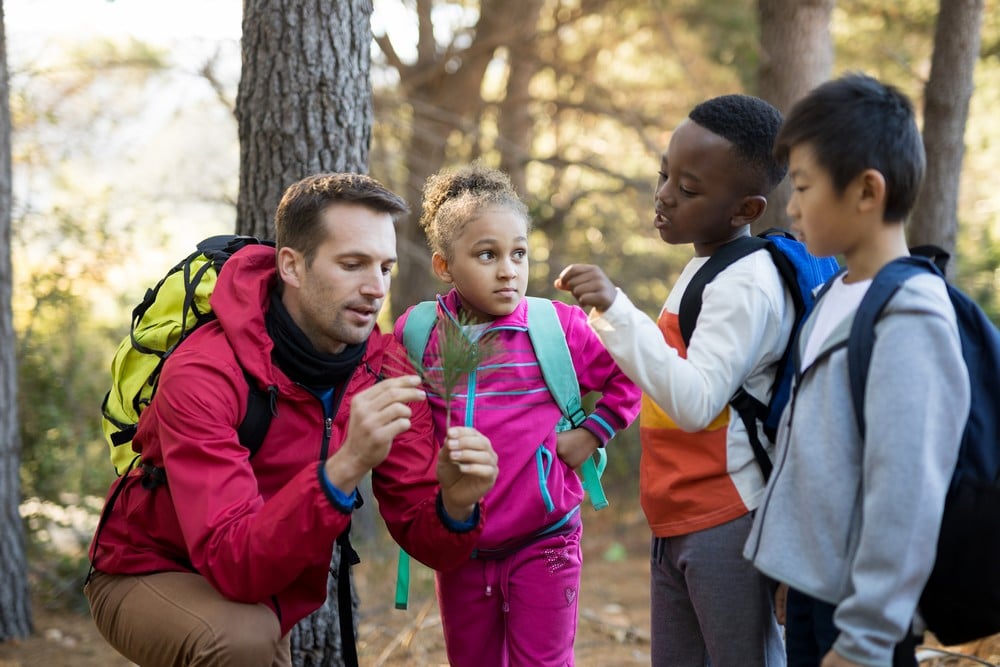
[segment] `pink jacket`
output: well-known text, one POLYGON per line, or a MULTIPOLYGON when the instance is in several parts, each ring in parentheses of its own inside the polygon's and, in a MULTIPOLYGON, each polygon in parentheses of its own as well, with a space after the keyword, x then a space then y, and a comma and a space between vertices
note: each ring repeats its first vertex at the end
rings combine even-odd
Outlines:
MULTIPOLYGON (((320 479, 321 461, 338 449, 346 434, 352 396, 377 382, 379 375, 406 355, 392 336, 375 331, 334 415, 326 422, 320 400, 288 377, 271 363, 272 342, 265 329, 264 314, 276 278, 274 248, 251 245, 227 260, 211 299, 218 320, 196 330, 166 361, 155 398, 141 417, 135 443, 144 461, 165 469, 167 482, 150 490, 143 487, 139 470, 132 471, 91 549, 96 569, 109 574, 138 574, 165 571, 198 571, 226 598, 241 602, 269 604, 278 615, 283 633, 325 601, 328 570, 335 538, 347 528, 350 516, 335 508, 320 479), (264 442, 252 460, 237 438, 236 429, 245 414, 248 388, 241 365, 264 387, 276 388, 275 414, 264 442)), ((451 569, 467 561, 482 527, 460 534, 446 528, 437 512, 436 443, 427 402, 415 403, 411 429, 397 437, 386 460, 372 471, 372 482, 379 509, 393 537, 414 557, 435 569, 451 569)))
MULTIPOLYGON (((472 425, 490 439, 499 457, 499 476, 493 489, 486 495, 486 504, 494 510, 486 523, 477 549, 498 549, 521 542, 565 519, 575 521, 584 494, 578 475, 557 457, 555 428, 562 414, 545 384, 527 332, 527 301, 522 300, 513 313, 493 321, 487 330, 496 332, 494 340, 500 351, 496 357, 487 359, 459 390, 452 406, 452 425, 472 425)), ((602 394, 583 425, 604 444, 637 417, 641 392, 619 369, 589 325, 583 309, 556 301, 554 305, 566 337, 582 393, 597 392, 602 394)), ((447 410, 441 397, 429 391, 437 441, 442 441, 447 410)), ((438 327, 434 327, 423 358, 424 367, 440 366, 437 356, 438 327)), ((445 314, 438 305, 438 317, 454 316, 459 311, 457 293, 453 290, 442 300, 449 314, 445 314)), ((400 341, 409 310, 397 320, 393 333, 400 341)))

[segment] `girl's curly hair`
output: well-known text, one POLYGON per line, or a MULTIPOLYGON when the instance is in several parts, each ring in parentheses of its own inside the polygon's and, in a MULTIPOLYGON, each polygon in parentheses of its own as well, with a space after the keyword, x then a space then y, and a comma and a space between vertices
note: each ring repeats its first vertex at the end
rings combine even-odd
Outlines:
POLYGON ((477 161, 467 166, 451 170, 442 170, 428 178, 423 190, 423 210, 420 222, 432 250, 449 258, 452 244, 467 223, 475 219, 486 209, 500 207, 507 208, 524 217, 529 229, 531 225, 527 207, 517 194, 507 174, 477 161))

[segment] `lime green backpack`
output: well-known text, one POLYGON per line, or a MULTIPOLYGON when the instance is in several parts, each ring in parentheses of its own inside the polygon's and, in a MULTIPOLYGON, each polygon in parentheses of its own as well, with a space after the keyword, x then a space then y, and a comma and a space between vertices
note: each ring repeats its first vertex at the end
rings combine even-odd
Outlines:
MULTIPOLYGON (((140 415, 152 399, 163 364, 170 354, 197 328, 215 317, 209 301, 220 270, 231 255, 246 245, 265 243, 251 236, 220 235, 208 238, 199 243, 195 251, 179 262, 153 287, 147 290, 143 300, 133 309, 130 331, 118 347, 111 364, 112 384, 102 404, 102 427, 110 449, 110 458, 118 475, 123 475, 134 465, 138 456, 131 446, 140 415)), ((239 428, 240 442, 254 453, 267 431, 271 415, 266 394, 247 378, 250 391, 247 415, 239 428)))
MULTIPOLYGON (((526 297, 528 305, 528 333, 547 387, 563 414, 555 430, 561 432, 577 427, 586 419, 579 384, 564 332, 552 302, 546 298, 526 297)), ((403 342, 411 358, 422 359, 437 317, 436 301, 423 301, 411 308, 403 329, 403 342)), ((582 465, 583 485, 595 510, 609 506, 600 480, 607 463, 605 448, 600 448, 582 465)), ((409 578, 409 555, 401 548, 397 570, 396 609, 407 609, 409 578)))

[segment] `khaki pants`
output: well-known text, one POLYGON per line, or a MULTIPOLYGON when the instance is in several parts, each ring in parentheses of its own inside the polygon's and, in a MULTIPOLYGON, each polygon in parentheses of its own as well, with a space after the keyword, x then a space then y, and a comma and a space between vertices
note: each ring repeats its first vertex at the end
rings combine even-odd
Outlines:
POLYGON ((93 618, 103 637, 124 656, 143 667, 216 667, 221 666, 258 667, 291 667, 289 636, 281 637, 278 619, 270 608, 261 604, 244 604, 224 599, 202 576, 192 573, 168 572, 137 576, 118 576, 95 572, 83 591, 89 600, 93 618))

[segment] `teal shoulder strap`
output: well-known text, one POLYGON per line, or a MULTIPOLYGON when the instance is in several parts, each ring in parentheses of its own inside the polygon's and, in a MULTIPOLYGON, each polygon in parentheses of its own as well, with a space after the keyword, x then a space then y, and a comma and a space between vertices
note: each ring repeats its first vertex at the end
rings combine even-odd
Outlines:
POLYGON ((404 325, 403 334, 403 343, 412 359, 422 362, 424 352, 437 318, 436 301, 423 301, 415 305, 411 310, 404 325))
MULTIPOLYGON (((424 301, 418 303, 410 310, 403 328, 403 343, 410 358, 422 364, 424 351, 426 347, 437 318, 436 301, 424 301)), ((410 556, 400 547, 397 563, 397 576, 395 596, 395 609, 407 609, 410 577, 410 556)))
POLYGON ((535 297, 526 297, 528 304, 528 333, 546 384, 563 413, 563 418, 557 427, 557 431, 569 430, 582 424, 586 417, 582 404, 579 385, 565 335, 552 302, 547 299, 535 297))
MULTIPOLYGON (((557 431, 563 431, 580 426, 587 416, 583 409, 579 384, 562 326, 552 302, 547 299, 528 296, 528 333, 547 386, 564 415, 557 426, 557 431)), ((582 466, 583 484, 596 511, 602 509, 608 504, 600 479, 606 466, 606 450, 600 447, 582 466)))

